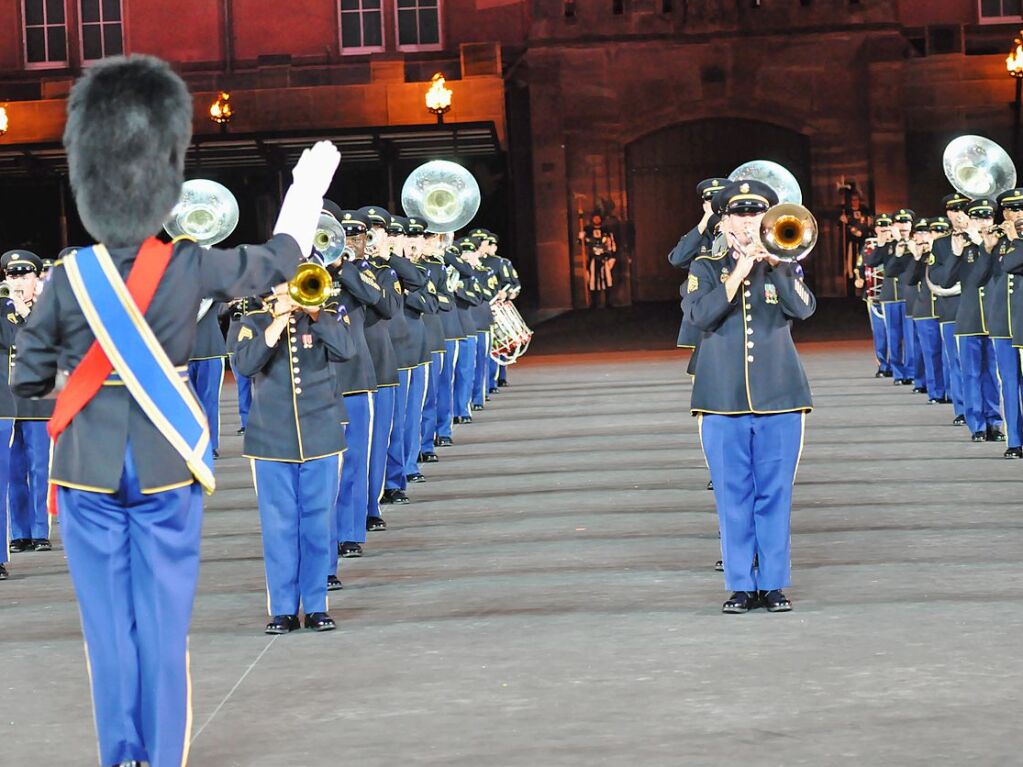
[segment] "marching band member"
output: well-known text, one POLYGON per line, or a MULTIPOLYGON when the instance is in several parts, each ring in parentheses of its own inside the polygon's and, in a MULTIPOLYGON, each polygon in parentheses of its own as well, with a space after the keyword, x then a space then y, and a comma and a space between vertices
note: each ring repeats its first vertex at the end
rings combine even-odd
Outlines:
POLYGON ((920 244, 913 235, 916 215, 912 210, 901 209, 893 215, 893 228, 897 231, 899 239, 895 250, 901 250, 904 263, 902 275, 899 279, 905 310, 903 334, 904 348, 904 364, 913 386, 913 393, 926 393, 925 370, 922 354, 917 339, 915 323, 912 315, 918 298, 917 284, 910 277, 916 270, 916 266, 921 264, 920 257, 920 244))
MULTIPOLYGON (((520 284, 514 274, 514 270, 509 260, 497 254, 498 237, 486 229, 477 229, 470 235, 480 241, 480 260, 482 265, 490 270, 496 276, 496 288, 495 303, 503 303, 513 300, 520 284)), ((499 364, 492 354, 488 354, 487 363, 487 377, 484 387, 485 393, 493 394, 498 392, 501 373, 507 366, 499 364)), ((490 332, 490 346, 493 347, 493 333, 490 332)))
POLYGON ((480 302, 471 311, 477 330, 476 358, 473 373, 471 396, 471 411, 482 411, 488 398, 486 381, 489 369, 490 351, 490 329, 494 320, 491 302, 497 295, 497 277, 491 270, 482 264, 480 251, 481 241, 468 236, 460 241, 464 258, 474 270, 481 298, 480 302))
POLYGON ((886 240, 886 236, 881 234, 891 226, 891 217, 887 214, 880 214, 875 220, 875 237, 867 239, 858 257, 854 268, 855 288, 864 290, 863 297, 867 307, 875 355, 879 365, 874 378, 894 377, 889 358, 887 330, 880 295, 884 274, 883 262, 868 266, 867 260, 874 262, 871 257, 880 244, 886 240))
MULTIPOLYGON (((444 368, 451 363, 446 359, 448 347, 447 332, 454 304, 447 288, 447 275, 443 261, 440 257, 441 240, 439 236, 424 230, 421 257, 418 262, 430 284, 429 290, 436 298, 437 310, 422 315, 427 327, 427 335, 431 356, 418 449, 420 462, 433 463, 439 460, 435 450, 440 416, 439 403, 443 381, 448 380, 444 376, 444 368)), ((450 411, 450 391, 447 395, 447 407, 450 411)), ((409 218, 414 225, 422 223, 414 218, 409 218)))
MULTIPOLYGON (((374 280, 381 290, 382 298, 378 303, 367 307, 364 332, 373 362, 377 391, 373 398, 373 414, 369 463, 369 488, 366 521, 368 531, 382 530, 386 527, 380 507, 388 493, 385 488, 388 449, 400 381, 397 358, 390 328, 391 321, 402 312, 402 289, 396 273, 381 254, 387 252, 386 236, 383 225, 386 212, 374 207, 358 209, 353 219, 365 220, 368 227, 364 249, 374 280)), ((386 498, 387 503, 407 503, 409 499, 401 491, 386 498)), ((350 556, 352 552, 342 552, 342 556, 350 556)))
POLYGON ((984 314, 982 294, 991 272, 995 256, 991 252, 999 237, 991 232, 994 222, 994 203, 987 199, 977 199, 965 206, 969 220, 965 230, 951 237, 952 258, 947 260, 947 267, 938 274, 940 287, 949 288, 957 282, 961 282, 961 294, 956 316, 955 332, 962 371, 965 418, 973 441, 1005 441, 1001 429, 1001 419, 994 352, 989 335, 984 314))
POLYGON ((955 321, 960 301, 961 285, 957 282, 947 289, 940 283, 955 257, 952 252, 952 241, 957 232, 964 232, 969 220, 964 207, 971 201, 957 192, 943 197, 943 203, 951 230, 948 236, 938 237, 932 244, 932 254, 927 270, 927 277, 932 293, 938 297, 936 305, 941 333, 943 357, 943 367, 947 376, 946 392, 950 392, 955 416, 952 425, 962 425, 966 424, 962 371, 959 355, 959 348, 955 333, 955 321))
POLYGON ((299 607, 305 614, 305 627, 321 632, 336 628, 328 613, 327 588, 336 536, 334 531, 346 418, 332 363, 345 361, 356 355, 356 346, 346 322, 338 320, 337 303, 331 300, 319 307, 302 307, 291 301, 286 283, 277 286, 268 300, 268 308, 244 316, 236 340, 235 363, 241 373, 253 378, 253 401, 242 453, 251 460, 262 533, 270 619, 265 630, 267 634, 283 634, 299 629, 299 607))
MULTIPOLYGON (((404 484, 424 482, 426 478, 419 470, 418 463, 422 437, 422 417, 432 356, 432 344, 424 317, 428 314, 434 314, 439 310, 436 295, 424 269, 417 264, 422 245, 422 237, 425 227, 422 221, 392 215, 392 221, 405 229, 392 252, 390 263, 401 279, 404 294, 403 309, 412 337, 416 363, 409 371, 409 386, 404 418, 397 433, 392 432, 392 439, 400 440, 403 462, 400 468, 404 484)), ((390 454, 397 459, 397 450, 390 454)))
POLYGON ((82 222, 100 246, 80 249, 53 269, 51 279, 18 336, 19 355, 11 386, 17 397, 44 397, 62 384, 48 432, 55 441, 49 481, 55 485, 67 560, 79 603, 90 671, 101 765, 147 762, 154 767, 182 766, 187 762, 191 718, 187 639, 198 572, 203 490, 215 487, 207 421, 187 381, 186 367, 197 332, 195 320, 202 297, 227 300, 264 290, 291 276, 303 252, 310 252, 321 199, 341 158, 335 148, 324 141, 301 156, 270 242, 225 251, 205 249, 188 240, 166 245, 154 237, 179 198, 192 123, 192 99, 182 80, 163 61, 139 55, 108 58, 93 65, 71 90, 64 136, 71 185, 82 222))
MULTIPOLYGON (((10 548, 12 541, 10 535, 10 521, 8 495, 10 472, 11 442, 14 425, 13 417, 15 407, 14 398, 9 386, 0 386, 0 547, 0 580, 6 580, 9 576, 6 566, 10 559, 10 548)), ((13 304, 9 298, 0 298, 0 314, 5 316, 13 310, 13 304)))
POLYGON ((802 445, 805 415, 813 408, 808 383, 790 334, 790 321, 807 319, 816 310, 815 298, 802 280, 800 267, 772 260, 760 245, 759 232, 764 213, 778 201, 773 189, 760 181, 733 182, 715 196, 715 209, 722 217, 721 227, 730 243, 726 251, 698 256, 691 267, 684 306, 685 315, 704 333, 697 358, 691 409, 699 417, 702 444, 711 471, 720 524, 726 586, 734 593, 722 606, 725 613, 743 613, 761 605, 774 612, 791 610, 791 603, 782 591, 790 581, 790 524, 792 487, 802 445))
MULTIPOLYGON (((1023 240, 1017 227, 1023 219, 1023 189, 1016 188, 1000 196, 999 202, 1002 206, 1006 222, 1005 231, 1007 239, 1005 250, 1001 258, 1001 269, 1008 274, 1007 287, 1009 298, 1007 310, 1012 345, 1017 352, 1023 354, 1020 350, 1023 345, 1023 291, 1019 286, 1023 272, 1023 240)), ((1022 457, 1015 451, 1006 450, 1005 458, 1017 458, 1022 457)))
POLYGON ((437 256, 447 276, 447 293, 451 300, 450 310, 441 314, 445 338, 445 358, 439 382, 437 428, 434 443, 436 447, 447 447, 453 445, 452 426, 459 414, 456 393, 456 382, 463 364, 461 356, 468 343, 465 325, 467 300, 466 287, 458 267, 460 249, 453 245, 442 247, 438 242, 439 250, 437 256))
POLYGON ((188 370, 189 379, 201 403, 209 421, 211 441, 214 458, 219 457, 220 401, 225 371, 225 360, 227 356, 226 342, 219 321, 219 306, 214 302, 197 321, 198 329, 195 346, 189 359, 188 370))
MULTIPOLYGON (((6 499, 10 521, 10 550, 14 553, 30 550, 51 551, 50 530, 51 517, 47 512, 47 486, 49 467, 50 441, 47 431, 47 423, 53 411, 53 400, 34 400, 13 396, 13 435, 10 442, 9 483, 6 499)), ((42 260, 32 252, 14 249, 0 256, 0 265, 10 286, 10 307, 0 321, 0 347, 6 351, 8 377, 7 386, 11 385, 17 354, 14 337, 27 320, 36 303, 42 283, 38 278, 42 268, 42 260)))
POLYGON ((455 293, 456 307, 466 337, 459 341, 458 356, 458 365, 455 371, 454 384, 454 424, 464 424, 473 423, 470 411, 477 356, 478 324, 473 309, 483 301, 482 293, 475 270, 463 257, 468 248, 474 247, 470 241, 461 240, 458 244, 447 249, 445 256, 446 263, 458 271, 461 284, 455 293))
POLYGON ((911 313, 917 348, 921 355, 924 368, 924 388, 928 394, 930 403, 948 404, 952 401, 947 398, 942 361, 940 330, 937 315, 936 300, 925 278, 934 236, 931 227, 933 221, 921 217, 914 225, 912 236, 916 246, 913 256, 914 262, 906 272, 906 285, 917 292, 917 297, 911 308, 907 302, 907 310, 911 313))
POLYGON ((905 303, 900 278, 912 259, 906 258, 908 243, 904 240, 902 231, 897 228, 893 217, 882 213, 876 220, 877 245, 871 253, 865 255, 864 264, 872 268, 883 267, 885 276, 881 291, 880 300, 886 331, 888 358, 888 366, 892 371, 894 385, 906 385, 912 383, 904 339, 905 325, 905 303))
POLYGON ((350 359, 337 365, 338 392, 342 395, 348 420, 345 430, 346 452, 342 468, 340 489, 336 504, 337 531, 336 545, 332 547, 332 565, 328 588, 335 589, 341 586, 335 575, 338 556, 347 557, 361 556, 368 530, 386 530, 386 523, 380 518, 371 521, 367 519, 370 501, 369 466, 377 388, 373 358, 365 331, 367 313, 385 299, 368 261, 364 259, 368 219, 356 211, 343 211, 330 200, 324 200, 324 208, 340 222, 346 234, 346 247, 352 254, 335 263, 337 299, 345 311, 356 352, 350 359))
POLYGON ((1008 447, 1003 454, 1008 459, 1023 458, 1023 405, 1021 401, 1021 370, 1019 353, 1013 346, 1011 314, 1015 279, 1006 267, 1006 258, 1019 239, 1015 222, 1023 216, 1023 189, 1011 189, 999 195, 997 202, 1006 217, 1003 225, 991 233, 1000 236, 994 247, 991 273, 983 295, 985 319, 995 358, 997 377, 1001 395, 1002 413, 1008 447))
POLYGON ((256 296, 234 300, 228 303, 225 308, 229 315, 229 322, 226 347, 228 354, 228 359, 236 382, 240 425, 236 433, 240 435, 244 435, 251 406, 252 396, 250 377, 239 374, 234 364, 234 352, 233 339, 237 338, 237 333, 241 320, 247 313, 259 310, 263 305, 262 299, 256 296))

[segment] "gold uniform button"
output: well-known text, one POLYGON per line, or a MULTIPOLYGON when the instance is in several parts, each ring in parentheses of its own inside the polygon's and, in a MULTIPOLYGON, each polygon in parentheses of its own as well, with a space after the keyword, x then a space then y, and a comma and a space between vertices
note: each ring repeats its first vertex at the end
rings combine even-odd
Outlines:
POLYGON ((296 395, 300 395, 302 393, 302 389, 300 387, 296 387, 295 390, 294 389, 296 395))
POLYGON ((753 333, 753 329, 748 327, 746 331, 747 335, 752 335, 753 333))
POLYGON ((294 363, 298 363, 299 362, 299 358, 297 356, 293 356, 292 358, 292 362, 294 363))
POLYGON ((746 320, 749 321, 753 320, 752 319, 752 315, 748 314, 746 316, 746 320))
POLYGON ((750 286, 751 283, 750 280, 746 279, 743 284, 746 286, 750 286))
POLYGON ((751 292, 749 291, 745 291, 744 296, 748 298, 751 297, 751 292))
POLYGON ((301 380, 300 377, 295 377, 293 380, 296 385, 301 384, 301 380))
POLYGON ((751 350, 754 346, 754 342, 750 341, 747 343, 747 347, 751 350))
POLYGON ((753 362, 754 361, 754 357, 751 355, 750 354, 747 358, 748 363, 749 362, 753 362))

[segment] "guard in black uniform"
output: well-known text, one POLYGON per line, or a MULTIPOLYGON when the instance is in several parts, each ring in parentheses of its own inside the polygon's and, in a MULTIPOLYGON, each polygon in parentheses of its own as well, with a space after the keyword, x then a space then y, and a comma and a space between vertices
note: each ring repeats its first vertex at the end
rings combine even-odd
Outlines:
MULTIPOLYGON (((55 406, 53 400, 34 400, 13 396, 13 412, 0 413, 4 417, 13 416, 13 437, 10 441, 9 486, 6 498, 10 521, 10 551, 16 553, 29 550, 48 551, 52 549, 50 531, 51 517, 47 512, 47 488, 50 448, 47 424, 55 406)), ((7 358, 7 386, 11 386, 17 353, 15 339, 17 332, 26 322, 35 304, 43 284, 39 279, 43 261, 35 254, 24 250, 12 250, 0 256, 0 263, 11 289, 8 309, 0 321, 0 349, 7 358)))
POLYGON ((267 624, 266 634, 284 634, 299 628, 299 606, 305 612, 305 626, 320 632, 336 628, 327 611, 327 583, 332 572, 332 549, 336 550, 335 518, 347 418, 338 391, 333 363, 346 361, 356 355, 356 345, 345 321, 339 321, 336 302, 313 308, 296 306, 289 298, 286 284, 278 286, 264 310, 245 315, 236 340, 235 363, 240 372, 253 378, 253 405, 244 440, 244 455, 251 459, 260 516, 271 621, 267 624))
POLYGON ((792 605, 782 591, 790 580, 790 526, 792 487, 802 445, 805 415, 812 407, 809 386, 790 334, 791 321, 807 319, 815 310, 816 300, 803 281, 798 264, 773 262, 759 244, 759 228, 764 213, 778 201, 773 189, 759 181, 731 183, 714 198, 729 245, 728 251, 696 257, 690 271, 683 311, 703 333, 692 394, 692 412, 699 417, 702 444, 711 473, 719 516, 726 585, 734 593, 722 606, 725 613, 741 613, 763 604, 769 611, 787 611, 792 605))

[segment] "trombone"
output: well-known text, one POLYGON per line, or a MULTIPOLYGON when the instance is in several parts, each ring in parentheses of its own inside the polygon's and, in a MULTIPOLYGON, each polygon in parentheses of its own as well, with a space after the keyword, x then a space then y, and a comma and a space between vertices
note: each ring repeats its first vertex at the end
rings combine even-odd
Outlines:
POLYGON ((813 250, 819 235, 819 229, 815 218, 809 210, 800 204, 792 203, 781 203, 770 208, 762 220, 760 233, 761 245, 772 256, 782 261, 801 261, 813 250))

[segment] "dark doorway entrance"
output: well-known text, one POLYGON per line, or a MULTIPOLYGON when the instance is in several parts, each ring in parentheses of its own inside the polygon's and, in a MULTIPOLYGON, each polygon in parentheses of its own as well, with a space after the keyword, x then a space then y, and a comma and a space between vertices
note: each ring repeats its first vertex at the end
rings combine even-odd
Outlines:
POLYGON ((644 136, 626 147, 630 215, 635 225, 635 255, 632 265, 632 300, 637 301, 656 301, 677 298, 681 275, 667 263, 667 254, 682 235, 698 223, 703 214, 694 187, 704 178, 726 175, 743 162, 756 159, 772 160, 785 166, 796 176, 803 191, 805 205, 811 208, 809 140, 806 136, 786 128, 754 120, 714 118, 675 125, 644 136))

